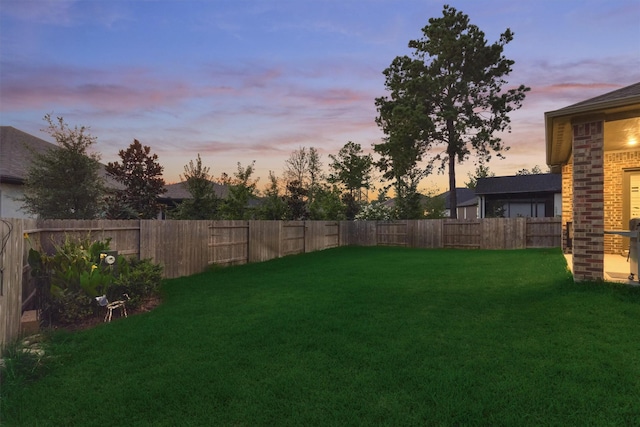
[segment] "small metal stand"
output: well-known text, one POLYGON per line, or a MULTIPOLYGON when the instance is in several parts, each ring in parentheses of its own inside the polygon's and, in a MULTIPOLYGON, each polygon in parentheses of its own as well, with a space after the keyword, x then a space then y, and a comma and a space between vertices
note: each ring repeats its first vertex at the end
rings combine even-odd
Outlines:
POLYGON ((128 294, 122 294, 125 299, 109 302, 105 295, 100 296, 95 298, 99 305, 105 307, 107 311, 105 315, 104 322, 110 322, 112 319, 113 311, 120 308, 120 317, 128 317, 126 306, 126 302, 129 298, 128 294))

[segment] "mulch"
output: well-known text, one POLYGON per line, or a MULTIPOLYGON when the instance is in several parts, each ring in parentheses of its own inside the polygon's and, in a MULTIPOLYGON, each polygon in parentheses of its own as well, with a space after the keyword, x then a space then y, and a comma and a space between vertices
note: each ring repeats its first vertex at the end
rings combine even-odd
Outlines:
MULTIPOLYGON (((102 312, 94 316, 89 317, 79 322, 71 324, 59 324, 53 325, 53 329, 64 329, 70 331, 78 331, 92 328, 100 324, 104 323, 104 317, 105 313, 102 312)), ((142 303, 139 307, 135 308, 127 307, 128 316, 131 316, 151 311, 161 304, 161 300, 160 297, 152 297, 142 302, 142 303)), ((120 310, 114 310, 112 320, 112 322, 120 320, 120 310)))

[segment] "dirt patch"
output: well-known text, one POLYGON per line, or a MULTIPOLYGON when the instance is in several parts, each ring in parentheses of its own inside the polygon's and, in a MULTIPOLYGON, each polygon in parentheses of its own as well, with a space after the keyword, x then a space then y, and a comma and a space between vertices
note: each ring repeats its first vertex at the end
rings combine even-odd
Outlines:
MULTIPOLYGON (((61 324, 53 325, 53 329, 63 329, 71 331, 76 331, 89 329, 105 322, 104 321, 105 311, 101 311, 94 316, 85 319, 80 322, 69 324, 61 324)), ((127 307, 127 312, 128 316, 131 316, 151 311, 161 304, 162 301, 160 297, 152 297, 143 301, 139 307, 135 308, 127 307)), ((113 314, 112 321, 118 321, 121 317, 119 310, 114 310, 113 314)))

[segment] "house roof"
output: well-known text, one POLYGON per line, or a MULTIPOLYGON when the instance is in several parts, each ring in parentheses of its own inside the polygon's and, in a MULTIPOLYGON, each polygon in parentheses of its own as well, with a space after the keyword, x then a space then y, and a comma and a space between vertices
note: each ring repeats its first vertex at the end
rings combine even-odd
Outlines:
POLYGON ((474 192, 474 197, 465 201, 458 203, 458 207, 462 207, 477 206, 478 204, 478 199, 474 192))
POLYGON ((577 119, 594 118, 598 120, 602 120, 609 125, 606 133, 614 136, 607 137, 605 143, 605 149, 614 150, 624 149, 625 140, 618 136, 626 132, 626 128, 640 127, 640 86, 640 82, 628 86, 585 100, 557 110, 545 113, 546 143, 546 151, 547 163, 555 174, 559 172, 562 165, 567 163, 571 155, 572 149, 572 122, 577 119), (635 120, 632 125, 628 124, 630 119, 635 120), (606 144, 613 144, 608 149, 606 144))
MULTIPOLYGON (((34 152, 39 154, 43 154, 50 150, 58 149, 57 145, 44 140, 10 126, 0 126, 0 182, 19 184, 23 184, 28 174, 34 152)), ((106 173, 105 167, 101 162, 100 166, 99 175, 104 178, 107 186, 113 188, 124 188, 121 184, 117 182, 106 173)))
POLYGON ((567 111, 572 111, 588 109, 589 110, 596 109, 600 109, 611 104, 619 105, 629 99, 633 100, 639 96, 640 96, 640 82, 631 85, 576 103, 558 110, 551 112, 552 115, 557 115, 567 111))
MULTIPOLYGON (((466 188, 456 188, 457 202, 457 206, 460 207, 468 206, 472 206, 477 204, 477 198, 474 190, 466 188)), ((450 209, 450 192, 448 191, 434 197, 444 197, 445 201, 445 209, 450 209)), ((394 207, 396 199, 394 198, 390 198, 383 202, 382 201, 382 205, 389 207, 394 207)), ((420 195, 423 200, 428 197, 424 195, 420 195)))
POLYGON ((0 181, 16 183, 23 183, 27 175, 31 163, 32 151, 39 153, 44 153, 49 150, 56 148, 56 145, 24 132, 10 126, 0 126, 0 181))
POLYGON ((503 194, 532 193, 548 192, 549 193, 559 193, 562 189, 562 177, 557 174, 534 174, 530 175, 524 175, 478 178, 475 193, 478 195, 503 194))
MULTIPOLYGON (((165 186, 166 192, 159 198, 163 199, 182 200, 191 198, 191 195, 187 188, 185 181, 179 183, 169 184, 165 186)), ((212 182, 216 196, 220 198, 226 198, 228 194, 228 187, 214 182, 212 182)))
MULTIPOLYGON (((477 203, 477 198, 474 190, 467 188, 456 188, 456 203, 458 207, 465 206, 471 206, 477 203)), ((441 194, 437 197, 445 197, 445 209, 450 209, 450 191, 441 194)))

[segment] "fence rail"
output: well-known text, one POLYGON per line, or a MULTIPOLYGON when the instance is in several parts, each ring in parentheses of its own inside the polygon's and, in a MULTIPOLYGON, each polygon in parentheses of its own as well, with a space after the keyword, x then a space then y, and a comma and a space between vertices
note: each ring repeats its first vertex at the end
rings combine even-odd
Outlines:
POLYGON ((96 240, 110 239, 110 248, 126 256, 152 260, 162 266, 166 279, 202 272, 211 264, 226 265, 259 262, 288 255, 310 252, 346 245, 373 246, 381 245, 426 248, 457 248, 512 249, 535 247, 560 247, 562 226, 560 218, 528 218, 464 220, 350 221, 172 221, 138 220, 115 221, 105 220, 47 220, 41 221, 3 218, 0 222, 0 236, 6 243, 0 257, 0 347, 19 334, 22 306, 34 289, 26 262, 29 248, 51 252, 68 237, 96 240))

